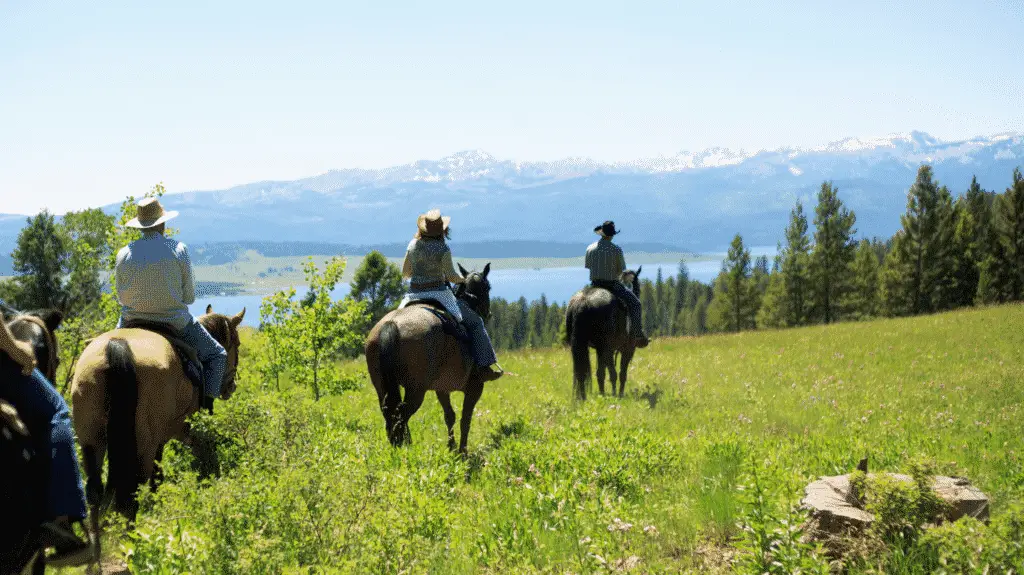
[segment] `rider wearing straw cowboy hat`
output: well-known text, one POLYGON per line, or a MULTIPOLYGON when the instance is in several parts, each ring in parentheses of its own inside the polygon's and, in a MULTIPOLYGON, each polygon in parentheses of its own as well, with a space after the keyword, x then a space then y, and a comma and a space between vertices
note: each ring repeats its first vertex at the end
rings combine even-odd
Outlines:
POLYGON ((157 198, 146 198, 138 203, 138 216, 125 224, 125 227, 138 229, 143 232, 143 237, 122 248, 117 256, 115 272, 118 301, 121 305, 121 317, 118 327, 130 327, 135 322, 164 325, 173 329, 183 341, 194 348, 203 367, 204 395, 201 406, 212 412, 214 398, 219 396, 227 362, 227 352, 189 312, 188 305, 195 302, 195 287, 191 262, 185 244, 164 236, 165 223, 178 215, 177 211, 165 211, 157 198))
POLYGON ((440 303, 451 316, 466 327, 472 341, 471 348, 474 361, 483 381, 493 381, 502 376, 504 372, 492 368, 498 361, 482 318, 465 303, 456 299, 446 283, 464 283, 464 278, 454 267, 450 248, 444 240, 450 236, 449 226, 451 217, 441 216, 440 210, 433 210, 419 216, 417 222, 418 231, 408 246, 403 266, 403 277, 410 280, 410 288, 400 305, 400 309, 415 301, 432 300, 440 303))

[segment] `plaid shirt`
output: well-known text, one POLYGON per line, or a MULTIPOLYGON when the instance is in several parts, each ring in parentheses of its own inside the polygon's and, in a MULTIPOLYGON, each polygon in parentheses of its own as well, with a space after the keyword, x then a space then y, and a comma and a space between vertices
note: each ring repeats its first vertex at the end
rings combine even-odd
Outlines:
POLYGON ((590 271, 590 281, 621 281, 621 275, 625 269, 625 262, 622 249, 613 243, 610 238, 603 238, 589 246, 586 253, 585 264, 590 271))
POLYGON ((122 321, 139 320, 169 325, 181 332, 193 319, 187 306, 195 301, 193 272, 186 245, 156 232, 146 232, 142 238, 121 249, 117 256, 115 271, 118 302, 122 305, 122 321))
POLYGON ((464 278, 454 268, 450 247, 443 240, 434 240, 414 239, 409 243, 403 265, 403 277, 411 280, 411 284, 429 284, 438 283, 443 284, 434 289, 440 289, 445 281, 452 283, 464 283, 464 278))

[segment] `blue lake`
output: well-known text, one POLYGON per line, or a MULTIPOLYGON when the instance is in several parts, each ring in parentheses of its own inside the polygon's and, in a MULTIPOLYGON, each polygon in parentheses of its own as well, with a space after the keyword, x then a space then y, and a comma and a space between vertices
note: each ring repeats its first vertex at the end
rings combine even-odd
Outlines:
MULTIPOLYGON (((512 300, 524 297, 529 301, 539 299, 543 293, 549 301, 564 303, 577 291, 589 282, 588 272, 585 268, 564 267, 556 268, 494 270, 489 276, 492 286, 491 296, 512 300)), ((190 308, 193 314, 199 315, 204 312, 207 304, 212 304, 217 312, 233 314, 245 307, 247 312, 244 324, 254 326, 259 324, 259 307, 263 296, 256 294, 242 294, 199 298, 190 308)), ((687 263, 690 278, 706 282, 713 280, 722 268, 720 259, 687 263)), ((678 269, 678 262, 655 264, 643 264, 641 277, 653 280, 660 268, 664 277, 675 276, 678 269)), ((343 298, 349 291, 349 284, 341 284, 332 294, 337 298, 343 298)), ((752 248, 753 255, 773 255, 776 250, 772 248, 752 248)), ((305 294, 305 287, 297 286, 298 298, 305 294)))

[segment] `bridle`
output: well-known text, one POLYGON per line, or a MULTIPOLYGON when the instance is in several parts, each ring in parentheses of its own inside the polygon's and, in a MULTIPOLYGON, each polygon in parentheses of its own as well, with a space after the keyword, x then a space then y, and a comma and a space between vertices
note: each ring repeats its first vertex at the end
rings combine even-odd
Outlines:
POLYGON ((481 302, 481 298, 475 294, 469 293, 467 287, 471 279, 481 283, 489 288, 489 283, 481 272, 472 272, 466 276, 464 283, 460 284, 456 292, 456 298, 464 301, 468 303, 472 309, 486 321, 490 315, 489 311, 485 314, 480 308, 481 302))

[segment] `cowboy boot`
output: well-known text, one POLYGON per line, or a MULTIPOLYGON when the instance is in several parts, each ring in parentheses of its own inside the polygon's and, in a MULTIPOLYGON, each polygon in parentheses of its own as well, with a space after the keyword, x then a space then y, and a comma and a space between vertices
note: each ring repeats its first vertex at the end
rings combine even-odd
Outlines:
POLYGON ((45 523, 40 527, 40 543, 43 548, 54 548, 54 553, 45 557, 46 565, 53 567, 67 567, 84 565, 91 562, 94 556, 92 545, 78 537, 75 533, 69 521, 65 519, 61 519, 45 523))
POLYGON ((649 339, 642 330, 640 332, 632 336, 634 346, 637 348, 646 348, 649 344, 649 339))
POLYGON ((496 371, 493 366, 479 367, 477 368, 480 379, 483 382, 487 382, 494 381, 500 378, 504 375, 504 371, 497 364, 493 364, 497 367, 496 371))

